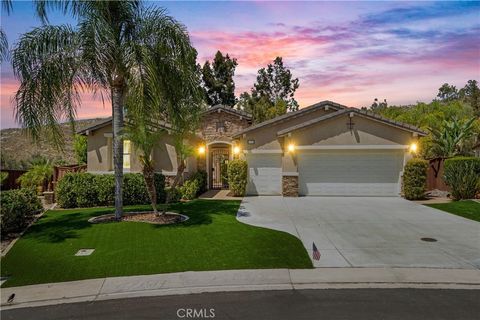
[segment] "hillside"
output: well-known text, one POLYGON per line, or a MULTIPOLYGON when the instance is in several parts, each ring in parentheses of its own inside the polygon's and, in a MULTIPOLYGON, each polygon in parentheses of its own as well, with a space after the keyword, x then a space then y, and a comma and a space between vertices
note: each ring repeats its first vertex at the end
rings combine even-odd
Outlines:
MULTIPOLYGON (((64 164, 75 164, 76 162, 73 150, 73 140, 72 131, 69 123, 62 123, 61 128, 65 137, 65 144, 63 152, 54 148, 52 144, 45 139, 41 139, 38 143, 34 143, 27 134, 25 129, 17 128, 12 128, 0 130, 0 146, 2 162, 2 169, 19 169, 34 156, 42 156, 55 161, 60 161, 64 164)), ((77 120, 75 129, 80 130, 101 120, 101 118, 93 119, 77 120)))

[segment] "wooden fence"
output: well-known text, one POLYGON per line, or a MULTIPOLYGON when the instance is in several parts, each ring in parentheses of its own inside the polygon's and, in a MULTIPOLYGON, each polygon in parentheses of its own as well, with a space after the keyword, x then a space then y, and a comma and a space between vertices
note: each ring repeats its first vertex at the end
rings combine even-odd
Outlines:
MULTIPOLYGON (((54 166, 54 171, 53 176, 51 180, 44 183, 43 190, 54 190, 56 184, 66 173, 73 172, 82 172, 86 171, 87 165, 71 165, 67 166, 54 166)), ((1 172, 7 172, 8 176, 6 180, 2 183, 1 188, 3 190, 17 189, 21 187, 17 180, 20 176, 27 172, 27 170, 16 170, 2 169, 1 172)))
POLYGON ((437 189, 443 191, 450 191, 450 189, 445 183, 443 179, 444 171, 444 165, 445 159, 441 158, 437 158, 429 160, 429 167, 427 173, 427 190, 433 190, 437 189))
POLYGON ((24 170, 16 170, 2 169, 1 172, 5 172, 9 175, 1 185, 1 190, 7 190, 20 188, 20 184, 17 181, 18 178, 26 172, 28 171, 24 170))

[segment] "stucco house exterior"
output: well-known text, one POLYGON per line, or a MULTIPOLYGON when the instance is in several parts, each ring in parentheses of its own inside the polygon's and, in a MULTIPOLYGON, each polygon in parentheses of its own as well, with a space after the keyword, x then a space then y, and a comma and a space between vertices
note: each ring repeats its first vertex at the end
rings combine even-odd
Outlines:
MULTIPOLYGON (((209 188, 216 189, 227 188, 223 169, 228 162, 236 157, 246 159, 248 166, 247 195, 319 196, 323 195, 340 196, 399 196, 404 165, 411 155, 411 150, 420 136, 425 136, 424 132, 415 127, 383 118, 368 111, 348 107, 329 101, 323 101, 307 107, 252 126, 250 114, 225 106, 214 106, 203 113, 201 125, 196 135, 189 141, 197 150, 196 154, 187 160, 186 177, 197 170, 202 169, 208 172, 209 188)), ((112 134, 111 119, 107 119, 80 132, 88 137, 88 171, 95 173, 112 172, 112 134)), ((176 174, 177 160, 172 137, 167 133, 161 139, 153 155, 156 170, 170 179, 176 174)), ((137 172, 141 170, 134 148, 126 140, 124 159, 126 171, 137 172)), ((166 132, 170 129, 165 125, 166 132)))

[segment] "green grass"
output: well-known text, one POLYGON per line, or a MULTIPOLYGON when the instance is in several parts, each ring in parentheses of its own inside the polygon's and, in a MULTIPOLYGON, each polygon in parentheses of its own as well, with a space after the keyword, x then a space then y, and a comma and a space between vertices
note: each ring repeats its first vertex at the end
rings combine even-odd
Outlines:
MULTIPOLYGON (((113 212, 112 208, 98 208, 49 211, 28 230, 1 261, 1 275, 9 277, 3 287, 106 277, 162 273, 188 271, 258 268, 312 268, 312 263, 300 240, 287 233, 246 225, 235 220, 240 201, 224 201, 196 200, 186 203, 173 205, 169 210, 183 213, 189 216, 189 220, 179 225, 165 226, 134 222, 91 224, 87 221, 91 217, 113 212), (94 248, 95 252, 91 256, 79 257, 73 256, 80 248, 94 248)), ((148 206, 128 206, 125 211, 147 210, 148 206)))
POLYGON ((430 204, 427 206, 434 208, 442 210, 462 217, 476 221, 480 222, 480 203, 470 200, 465 201, 456 201, 448 203, 440 204, 430 204))

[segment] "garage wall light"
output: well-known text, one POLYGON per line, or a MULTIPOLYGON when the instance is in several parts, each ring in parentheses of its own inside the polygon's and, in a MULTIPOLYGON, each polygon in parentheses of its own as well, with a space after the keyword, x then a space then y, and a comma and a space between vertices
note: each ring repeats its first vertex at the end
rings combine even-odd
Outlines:
POLYGON ((288 152, 294 152, 295 150, 295 145, 293 144, 289 144, 288 147, 288 152))
POLYGON ((416 153, 418 148, 418 147, 416 143, 412 143, 410 146, 410 152, 412 153, 416 153))

